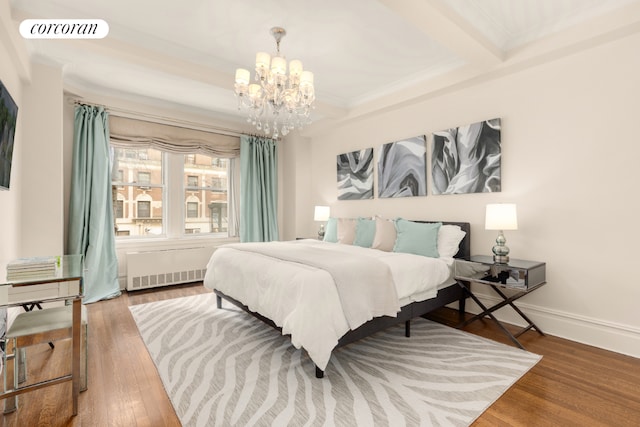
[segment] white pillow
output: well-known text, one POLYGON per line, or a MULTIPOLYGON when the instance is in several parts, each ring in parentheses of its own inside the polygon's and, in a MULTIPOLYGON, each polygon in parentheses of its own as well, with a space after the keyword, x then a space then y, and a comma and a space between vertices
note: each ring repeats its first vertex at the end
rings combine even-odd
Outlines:
POLYGON ((458 252, 460 243, 467 233, 459 227, 460 226, 447 224, 449 225, 442 225, 439 230, 438 235, 438 253, 441 258, 453 258, 458 252))
POLYGON ((393 251, 397 236, 397 233, 394 221, 381 218, 375 216, 376 226, 374 239, 371 248, 389 252, 393 251))
POLYGON ((338 218, 337 223, 337 235, 338 243, 347 244, 351 245, 354 241, 356 235, 356 231, 357 219, 347 218, 338 218))

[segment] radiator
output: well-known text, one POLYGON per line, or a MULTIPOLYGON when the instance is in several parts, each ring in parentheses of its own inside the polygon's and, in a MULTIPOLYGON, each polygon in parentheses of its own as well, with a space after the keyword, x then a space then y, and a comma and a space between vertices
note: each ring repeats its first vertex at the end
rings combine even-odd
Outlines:
POLYGON ((137 290, 169 285, 199 281, 203 280, 208 261, 215 248, 211 247, 200 247, 198 248, 188 248, 127 253, 127 290, 137 290))

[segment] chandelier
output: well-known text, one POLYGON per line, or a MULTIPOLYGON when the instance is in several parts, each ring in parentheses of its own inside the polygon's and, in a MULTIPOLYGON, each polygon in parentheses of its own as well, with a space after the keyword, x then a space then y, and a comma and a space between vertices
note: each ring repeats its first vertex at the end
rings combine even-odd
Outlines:
POLYGON ((288 65, 289 73, 287 77, 287 60, 280 52, 280 42, 286 31, 279 27, 274 27, 270 31, 276 41, 277 52, 273 57, 264 52, 258 52, 256 56, 254 83, 250 83, 250 71, 246 69, 237 69, 235 76, 235 94, 238 100, 238 110, 247 109, 249 116, 247 121, 255 126, 257 130, 269 135, 273 131, 273 137, 285 136, 292 130, 296 128, 301 129, 304 125, 309 123, 309 116, 315 97, 313 78, 313 73, 309 71, 304 71, 301 60, 291 60, 288 65))

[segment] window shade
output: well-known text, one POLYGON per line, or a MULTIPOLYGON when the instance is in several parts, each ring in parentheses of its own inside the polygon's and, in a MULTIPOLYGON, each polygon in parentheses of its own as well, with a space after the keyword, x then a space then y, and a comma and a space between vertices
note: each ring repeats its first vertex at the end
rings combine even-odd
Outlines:
POLYGON ((162 124, 110 115, 109 120, 109 125, 111 144, 115 146, 129 147, 137 145, 141 147, 149 147, 179 154, 187 154, 197 152, 219 158, 234 158, 240 156, 240 137, 232 136, 169 125, 162 124))

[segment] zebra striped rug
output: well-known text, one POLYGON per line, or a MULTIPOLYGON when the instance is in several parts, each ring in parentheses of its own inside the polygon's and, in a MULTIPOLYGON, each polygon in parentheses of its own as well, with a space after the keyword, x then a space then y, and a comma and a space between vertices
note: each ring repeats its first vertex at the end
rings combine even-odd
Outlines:
POLYGON ((249 315, 226 303, 221 310, 216 308, 214 293, 131 306, 131 311, 172 403, 183 426, 286 426, 381 426, 392 425, 467 426, 474 420, 505 391, 540 360, 539 356, 422 319, 412 321, 412 338, 405 338, 403 326, 394 327, 334 351, 324 379, 315 379, 313 364, 304 352, 291 347, 289 339, 249 315))

